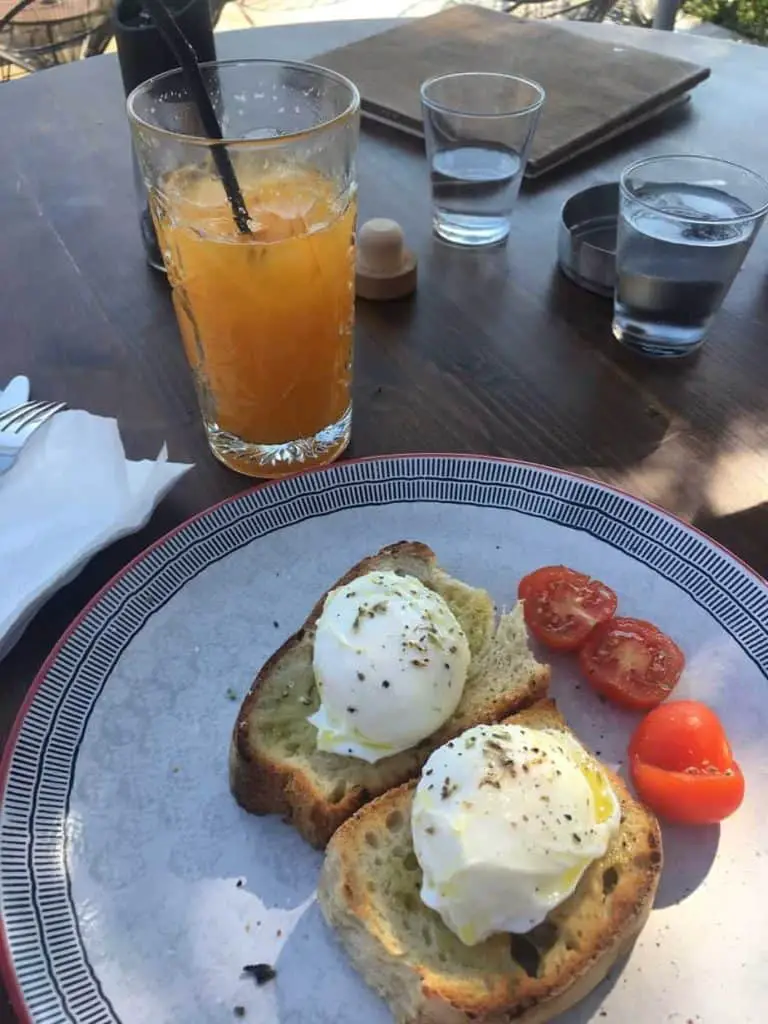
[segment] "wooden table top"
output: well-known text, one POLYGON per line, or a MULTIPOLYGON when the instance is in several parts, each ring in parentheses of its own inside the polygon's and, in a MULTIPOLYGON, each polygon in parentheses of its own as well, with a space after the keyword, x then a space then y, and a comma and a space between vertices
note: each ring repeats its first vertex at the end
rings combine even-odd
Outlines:
MULTIPOLYGON (((382 215, 400 220, 420 261, 420 286, 413 300, 387 305, 359 303, 352 457, 417 450, 490 453, 562 467, 617 484, 690 520, 765 574, 768 485, 768 429, 763 414, 768 378, 768 229, 758 237, 699 356, 675 366, 644 362, 620 349, 610 334, 611 303, 572 286, 555 268, 558 211, 566 196, 591 183, 615 179, 623 166, 640 155, 680 151, 726 157, 768 172, 768 134, 761 128, 768 85, 768 50, 696 37, 602 25, 572 24, 572 29, 711 65, 712 77, 696 89, 689 107, 581 159, 521 196, 508 248, 478 253, 452 249, 431 238, 428 172, 419 143, 382 127, 363 130, 359 164, 361 219, 382 215)), ((81 606, 123 565, 153 540, 197 511, 250 485, 209 456, 164 279, 146 268, 140 243, 121 85, 116 58, 107 56, 47 71, 0 87, 0 136, 3 140, 0 211, 0 383, 20 372, 30 375, 36 395, 118 418, 130 457, 153 457, 166 439, 171 458, 197 464, 160 506, 147 528, 103 552, 41 611, 0 669, 0 732, 4 738, 40 663, 81 606)), ((372 20, 221 33, 216 42, 222 57, 281 56, 301 59, 388 27, 372 20)))

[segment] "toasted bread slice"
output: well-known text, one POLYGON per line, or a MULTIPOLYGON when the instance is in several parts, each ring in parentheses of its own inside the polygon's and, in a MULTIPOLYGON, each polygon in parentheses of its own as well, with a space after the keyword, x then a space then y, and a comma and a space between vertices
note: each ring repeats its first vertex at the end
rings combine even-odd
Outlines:
MULTIPOLYGON (((318 893, 322 911, 364 979, 389 1003, 398 1024, 543 1024, 577 1003, 603 979, 614 962, 629 949, 648 918, 660 875, 662 858, 660 830, 655 817, 632 797, 619 777, 607 772, 621 804, 621 828, 605 855, 589 867, 573 895, 548 915, 544 922, 525 935, 498 934, 475 946, 465 946, 419 898, 422 875, 413 850, 410 822, 414 780, 372 801, 339 828, 327 848, 318 893)), ((543 701, 508 720, 532 726, 568 729, 552 701, 543 701)))
POLYGON ((521 606, 496 620, 493 602, 488 594, 451 577, 437 566, 433 551, 423 543, 403 541, 385 548, 353 567, 335 586, 374 570, 389 570, 415 576, 445 598, 467 635, 471 653, 468 677, 458 708, 442 728, 413 748, 371 764, 355 758, 316 750, 316 730, 306 719, 320 706, 312 666, 314 632, 326 595, 321 596, 304 625, 263 666, 239 710, 230 751, 230 785, 235 798, 246 810, 258 814, 279 813, 292 822, 308 842, 322 849, 338 826, 372 798, 416 776, 432 750, 472 725, 495 722, 545 696, 550 669, 536 661, 529 650, 521 606))

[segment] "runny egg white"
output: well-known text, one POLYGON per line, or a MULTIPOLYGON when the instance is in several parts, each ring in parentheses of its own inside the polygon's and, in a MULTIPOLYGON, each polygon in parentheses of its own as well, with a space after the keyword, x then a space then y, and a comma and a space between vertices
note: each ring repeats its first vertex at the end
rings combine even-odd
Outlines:
POLYGON ((569 733, 553 729, 537 729, 515 725, 476 726, 434 752, 426 763, 414 797, 412 819, 413 846, 424 875, 420 898, 440 915, 447 926, 465 943, 472 946, 497 932, 526 932, 543 921, 547 914, 572 894, 590 863, 604 855, 620 824, 620 804, 602 768, 569 733))
POLYGON ((359 577, 329 593, 316 626, 312 663, 321 699, 321 708, 307 719, 317 728, 317 749, 373 762, 412 747, 434 732, 453 714, 461 698, 471 660, 468 642, 462 628, 444 599, 416 578, 387 571, 375 571, 359 577))

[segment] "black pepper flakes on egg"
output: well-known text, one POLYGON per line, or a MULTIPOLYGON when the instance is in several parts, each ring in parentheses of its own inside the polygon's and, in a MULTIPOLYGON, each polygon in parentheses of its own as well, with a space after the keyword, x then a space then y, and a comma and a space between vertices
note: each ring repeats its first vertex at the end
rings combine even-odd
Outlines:
POLYGON ((498 790, 501 788, 501 784, 499 780, 491 776, 486 776, 480 781, 479 787, 489 786, 498 790))
POLYGON ((253 977, 257 985, 261 986, 272 980, 276 977, 276 970, 271 965, 264 963, 247 964, 242 968, 242 972, 253 977))
POLYGON ((452 783, 450 777, 446 776, 441 789, 441 799, 446 800, 457 791, 459 787, 456 783, 452 783))

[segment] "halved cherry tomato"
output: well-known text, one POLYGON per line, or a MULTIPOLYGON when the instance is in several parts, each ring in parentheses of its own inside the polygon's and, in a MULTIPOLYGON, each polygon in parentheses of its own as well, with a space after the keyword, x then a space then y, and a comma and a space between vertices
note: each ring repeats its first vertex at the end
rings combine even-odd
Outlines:
POLYGON ((692 768, 685 772, 671 772, 635 759, 630 762, 630 773, 641 800, 657 814, 670 822, 682 824, 714 824, 733 814, 742 803, 745 789, 744 776, 735 761, 732 767, 721 773, 714 769, 710 772, 692 768))
POLYGON ((652 624, 641 620, 623 617, 610 619, 596 626, 585 642, 579 654, 580 666, 590 685, 601 694, 626 707, 643 709, 654 707, 668 696, 678 681, 685 663, 684 655, 674 641, 652 624))
POLYGON ((733 765, 732 751, 721 722, 713 710, 701 702, 689 700, 681 700, 662 704, 646 715, 632 736, 629 748, 629 756, 668 771, 684 771, 693 767, 704 769, 715 768, 719 771, 725 771, 733 765))
POLYGON ((656 813, 670 821, 687 824, 707 824, 719 822, 737 809, 743 800, 745 785, 740 768, 734 760, 723 726, 715 713, 705 705, 695 701, 680 701, 662 705, 650 712, 640 724, 631 739, 629 749, 631 776, 641 798, 656 813))
POLYGON ((518 596, 524 603, 524 618, 532 633, 542 642, 553 648, 561 650, 575 650, 579 648, 596 625, 612 616, 617 608, 617 595, 602 582, 563 566, 550 566, 539 569, 521 579, 518 588, 518 596))

